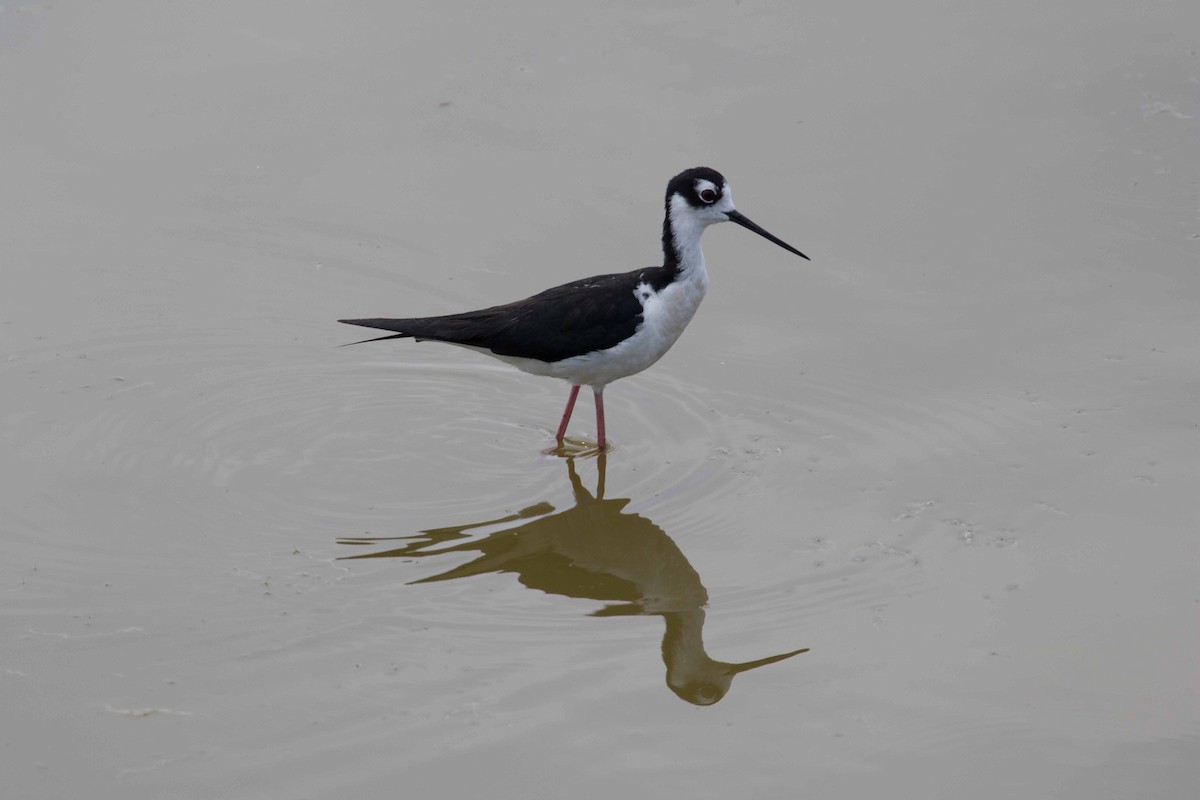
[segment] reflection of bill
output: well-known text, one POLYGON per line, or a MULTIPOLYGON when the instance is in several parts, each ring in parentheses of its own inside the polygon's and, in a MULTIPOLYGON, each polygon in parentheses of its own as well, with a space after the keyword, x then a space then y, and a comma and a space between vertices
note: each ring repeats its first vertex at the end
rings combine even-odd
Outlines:
POLYGON ((571 457, 566 460, 576 506, 556 513, 548 503, 541 503, 509 516, 471 524, 425 531, 422 536, 343 539, 343 544, 366 545, 403 539, 403 546, 348 558, 418 557, 476 551, 481 555, 464 565, 413 583, 426 583, 500 572, 515 573, 522 585, 552 594, 598 600, 608 603, 593 616, 659 615, 667 624, 662 643, 667 685, 682 699, 698 705, 711 705, 725 697, 736 674, 807 652, 806 648, 745 663, 716 662, 705 652, 702 635, 708 596, 699 576, 670 537, 646 517, 622 512, 630 498, 603 499, 605 456, 598 456, 599 478, 595 497, 582 486, 571 457), (529 520, 481 539, 471 539, 466 530, 529 520))

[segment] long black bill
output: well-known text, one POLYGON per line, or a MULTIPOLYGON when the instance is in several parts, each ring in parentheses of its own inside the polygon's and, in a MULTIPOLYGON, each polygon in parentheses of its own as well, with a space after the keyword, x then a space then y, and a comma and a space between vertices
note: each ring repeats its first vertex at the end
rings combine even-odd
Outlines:
POLYGON ((798 650, 754 661, 737 664, 727 664, 727 670, 728 674, 735 674, 766 665, 778 662, 802 653, 808 652, 810 648, 804 648, 798 650))
POLYGON ((811 260, 809 257, 790 245, 766 231, 748 218, 735 210, 727 212, 727 218, 732 221, 763 237, 781 247, 807 260, 811 260))

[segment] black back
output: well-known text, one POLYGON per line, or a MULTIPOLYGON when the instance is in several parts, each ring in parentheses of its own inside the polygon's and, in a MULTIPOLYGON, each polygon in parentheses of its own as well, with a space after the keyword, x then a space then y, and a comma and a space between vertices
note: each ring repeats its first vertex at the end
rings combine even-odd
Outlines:
POLYGON ((398 337, 440 341, 488 349, 497 355, 521 357, 551 362, 610 348, 633 335, 642 320, 642 306, 635 294, 636 287, 643 283, 658 291, 669 283, 673 275, 662 266, 630 272, 589 277, 549 289, 527 299, 475 311, 429 318, 340 320, 346 323, 396 332, 398 337))

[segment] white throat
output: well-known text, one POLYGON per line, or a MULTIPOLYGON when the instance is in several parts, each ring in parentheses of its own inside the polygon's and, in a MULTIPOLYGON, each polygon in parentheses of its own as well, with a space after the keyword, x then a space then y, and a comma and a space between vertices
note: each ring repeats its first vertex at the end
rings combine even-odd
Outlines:
POLYGON ((701 237, 704 230, 711 223, 700 218, 685 199, 676 193, 670 200, 670 223, 673 241, 678 258, 678 267, 681 277, 685 279, 692 277, 699 278, 706 275, 706 267, 704 255, 701 246, 701 237))

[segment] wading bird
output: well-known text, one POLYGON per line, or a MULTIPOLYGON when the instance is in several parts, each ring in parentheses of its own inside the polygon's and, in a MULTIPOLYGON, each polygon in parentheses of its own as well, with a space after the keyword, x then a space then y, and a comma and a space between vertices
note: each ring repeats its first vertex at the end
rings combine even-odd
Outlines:
POLYGON ((369 341, 399 338, 438 341, 469 348, 496 358, 532 374, 563 379, 572 387, 555 437, 561 443, 582 385, 593 389, 596 412, 598 448, 607 448, 602 391, 611 382, 641 372, 659 360, 679 338, 706 294, 708 278, 700 240, 705 227, 730 220, 805 259, 806 255, 758 226, 735 209, 729 184, 721 174, 708 167, 695 167, 672 177, 666 190, 662 240, 664 265, 586 278, 551 288, 525 299, 480 310, 435 317, 346 319, 339 322, 395 332, 369 341))

